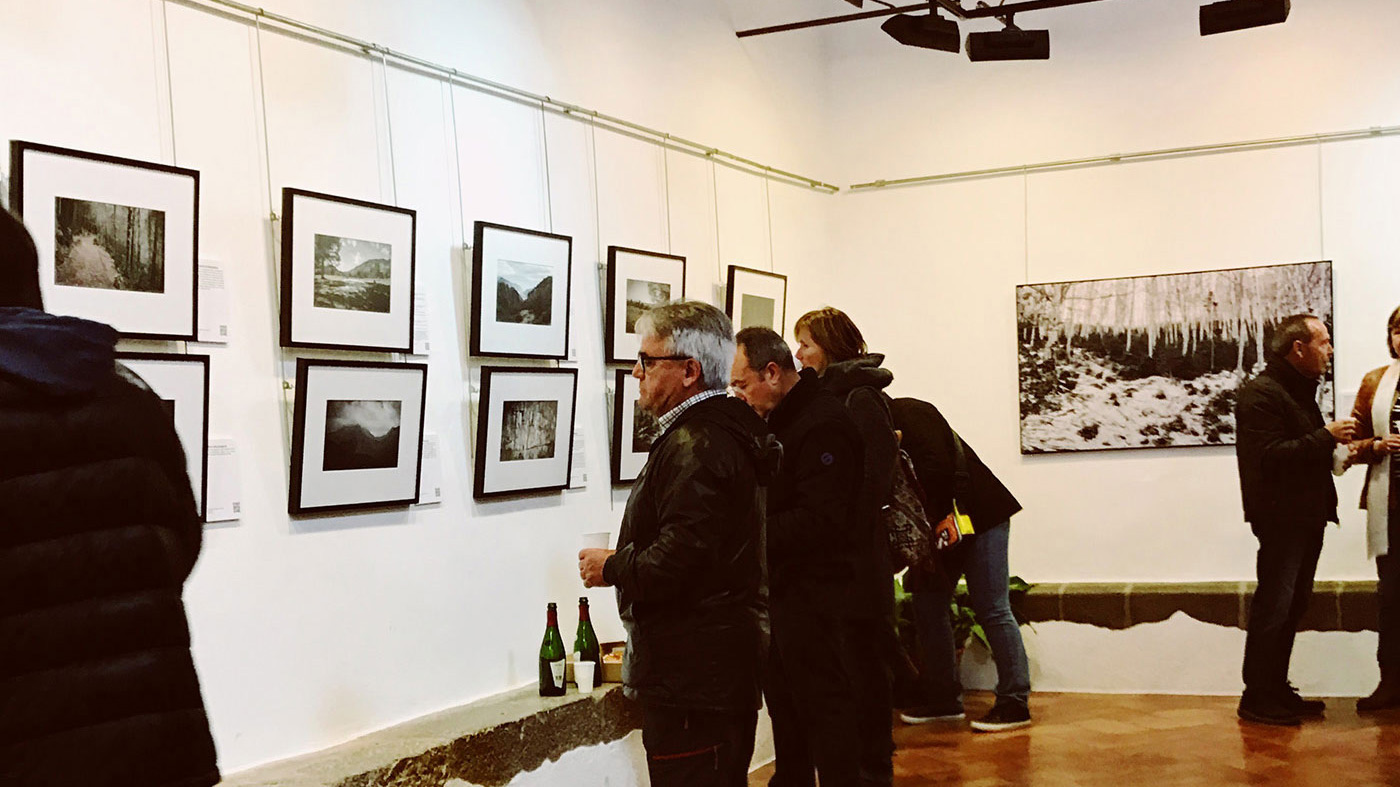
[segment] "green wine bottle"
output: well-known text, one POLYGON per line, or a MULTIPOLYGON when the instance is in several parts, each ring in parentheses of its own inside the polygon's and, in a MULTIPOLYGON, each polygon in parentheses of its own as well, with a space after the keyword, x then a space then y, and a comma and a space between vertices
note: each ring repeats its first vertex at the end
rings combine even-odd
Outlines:
POLYGON ((599 644, 591 622, 587 597, 579 597, 579 621, 573 650, 579 654, 579 659, 583 661, 590 661, 594 663, 593 678, 593 688, 601 687, 601 657, 599 644))
POLYGON ((547 608, 547 626, 541 646, 539 658, 539 695, 544 696, 561 696, 565 694, 565 673, 566 655, 558 624, 557 605, 551 601, 547 608))

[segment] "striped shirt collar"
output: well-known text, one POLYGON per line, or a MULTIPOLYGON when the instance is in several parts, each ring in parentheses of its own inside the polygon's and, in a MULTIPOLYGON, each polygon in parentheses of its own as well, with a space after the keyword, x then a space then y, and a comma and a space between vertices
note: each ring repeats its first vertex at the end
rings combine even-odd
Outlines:
POLYGON ((665 433, 679 418, 684 411, 704 400, 727 395, 726 389, 709 390, 696 394, 680 403, 664 414, 658 417, 658 422, 660 433, 665 433))

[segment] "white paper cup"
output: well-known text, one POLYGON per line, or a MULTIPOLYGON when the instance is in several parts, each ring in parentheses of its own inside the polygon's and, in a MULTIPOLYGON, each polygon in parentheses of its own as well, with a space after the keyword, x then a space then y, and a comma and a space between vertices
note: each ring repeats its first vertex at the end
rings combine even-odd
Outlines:
POLYGON ((592 694, 594 686, 594 677, 595 663, 590 660, 584 660, 582 661, 576 661, 574 665, 574 673, 579 693, 584 694, 592 694))
POLYGON ((608 549, 611 534, 607 531, 602 532, 586 533, 581 536, 581 549, 608 549))

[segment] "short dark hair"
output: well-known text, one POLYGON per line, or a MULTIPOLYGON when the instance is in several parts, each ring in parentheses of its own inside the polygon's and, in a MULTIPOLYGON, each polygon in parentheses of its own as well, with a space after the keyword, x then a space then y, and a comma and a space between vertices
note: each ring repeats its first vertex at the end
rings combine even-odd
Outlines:
POLYGON ((20 221, 4 210, 0 208, 0 307, 24 307, 36 309, 43 309, 39 283, 38 256, 32 237, 20 221))
POLYGON ((769 328, 760 326, 750 326, 739 331, 736 337, 736 343, 744 349, 750 370, 761 371, 770 363, 775 363, 782 371, 796 371, 796 366, 790 348, 779 334, 769 328))
POLYGON ((1309 321, 1322 321, 1313 314, 1295 314, 1285 318, 1276 326, 1273 334, 1269 341, 1268 350, 1275 355, 1285 356, 1290 352, 1295 341, 1300 341, 1304 343, 1311 341, 1313 334, 1309 321))
POLYGON ((794 333, 805 328, 810 333, 812 339, 824 352, 829 362, 838 362, 850 360, 866 354, 867 348, 863 335, 848 315, 833 307, 824 307, 804 314, 794 324, 794 333))
POLYGON ((1400 327, 1400 307, 1397 307, 1391 314, 1387 322, 1387 349, 1392 358, 1400 358, 1397 354, 1393 343, 1391 340, 1390 334, 1398 327, 1400 327))

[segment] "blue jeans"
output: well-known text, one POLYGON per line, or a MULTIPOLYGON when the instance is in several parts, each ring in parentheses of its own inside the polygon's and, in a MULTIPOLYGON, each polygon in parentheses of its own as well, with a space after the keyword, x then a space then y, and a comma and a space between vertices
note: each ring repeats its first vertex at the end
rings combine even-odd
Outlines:
MULTIPOLYGON (((966 576, 973 608, 990 644, 998 675, 996 694, 998 701, 1014 701, 1027 705, 1030 689, 1029 665, 1019 627, 1011 611, 1008 592, 1009 574, 1008 559, 1009 521, 986 529, 979 529, 960 550, 961 572, 966 576)), ((921 646, 920 676, 922 692, 930 703, 936 705, 960 703, 962 689, 957 672, 956 649, 961 643, 954 643, 949 606, 957 576, 952 576, 949 584, 912 594, 916 626, 921 646)))

